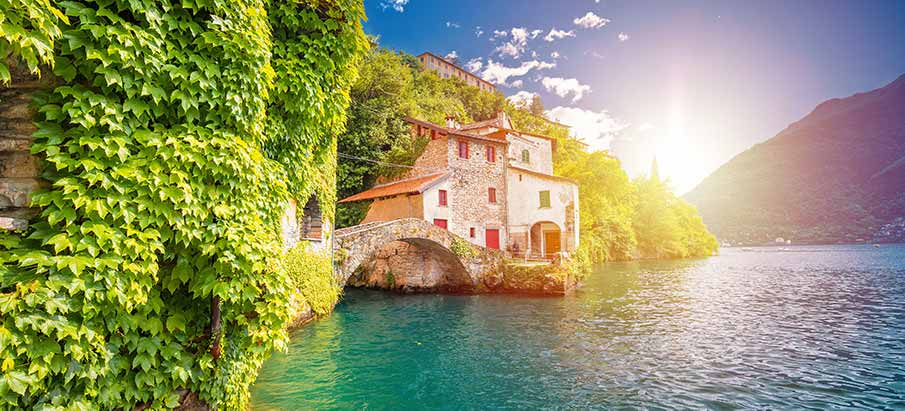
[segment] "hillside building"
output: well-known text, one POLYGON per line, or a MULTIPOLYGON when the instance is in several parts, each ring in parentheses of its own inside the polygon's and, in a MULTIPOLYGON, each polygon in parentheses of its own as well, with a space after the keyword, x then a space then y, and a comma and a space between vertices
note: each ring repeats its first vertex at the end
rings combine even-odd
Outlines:
POLYGON ((473 74, 442 57, 440 57, 429 52, 425 52, 417 57, 421 62, 424 70, 431 70, 437 72, 440 77, 445 78, 449 78, 456 77, 462 79, 466 84, 477 87, 483 91, 493 92, 497 91, 495 85, 473 74))

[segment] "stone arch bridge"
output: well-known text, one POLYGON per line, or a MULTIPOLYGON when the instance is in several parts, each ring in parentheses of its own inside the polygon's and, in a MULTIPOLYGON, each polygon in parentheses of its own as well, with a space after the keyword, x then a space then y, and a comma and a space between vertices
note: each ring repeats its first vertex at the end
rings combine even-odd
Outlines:
POLYGON ((450 291, 472 292, 495 287, 502 281, 504 255, 500 251, 477 246, 447 230, 420 219, 407 218, 389 221, 370 223, 336 230, 334 248, 341 256, 336 267, 337 278, 342 286, 348 285, 416 291, 450 291))

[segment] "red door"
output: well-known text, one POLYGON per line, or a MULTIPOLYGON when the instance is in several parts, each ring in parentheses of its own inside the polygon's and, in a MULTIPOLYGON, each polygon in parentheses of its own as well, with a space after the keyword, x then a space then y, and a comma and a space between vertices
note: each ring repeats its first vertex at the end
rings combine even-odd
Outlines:
POLYGON ((498 249, 500 248, 499 241, 499 229, 485 229, 485 243, 487 248, 498 249))
POLYGON ((445 219, 434 219, 433 221, 434 225, 447 229, 447 220, 445 219))

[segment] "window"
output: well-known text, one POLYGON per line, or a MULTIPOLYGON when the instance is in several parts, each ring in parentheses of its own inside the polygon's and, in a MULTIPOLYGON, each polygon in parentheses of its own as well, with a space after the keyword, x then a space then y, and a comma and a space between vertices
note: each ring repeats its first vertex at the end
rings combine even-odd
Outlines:
POLYGON ((458 149, 459 157, 465 159, 469 158, 469 146, 468 142, 464 142, 460 141, 458 144, 458 149))
POLYGON ((433 221, 434 225, 435 225, 442 228, 447 229, 447 220, 445 219, 434 219, 433 221))
POLYGON ((447 206, 447 191, 445 190, 439 190, 438 193, 438 205, 441 206, 447 206))
POLYGON ((491 203, 496 203, 496 189, 491 187, 492 188, 488 188, 488 201, 491 203))
POLYGON ((523 176, 522 178, 522 174, 520 174, 519 173, 518 178, 521 183, 523 176))
POLYGON ((546 190, 545 190, 539 192, 539 196, 540 208, 551 208, 550 191, 546 190))
POLYGON ((487 146, 486 154, 487 156, 487 161, 491 162, 495 162, 496 155, 495 152, 495 147, 491 146, 487 146))
POLYGON ((430 133, 431 140, 436 140, 437 138, 437 134, 436 130, 432 129, 431 128, 430 133))
POLYGON ((475 228, 473 227, 471 227, 469 231, 469 234, 471 238, 475 238, 475 228))
POLYGON ((528 150, 527 149, 523 149, 521 154, 521 158, 522 162, 526 163, 530 163, 530 154, 528 150))

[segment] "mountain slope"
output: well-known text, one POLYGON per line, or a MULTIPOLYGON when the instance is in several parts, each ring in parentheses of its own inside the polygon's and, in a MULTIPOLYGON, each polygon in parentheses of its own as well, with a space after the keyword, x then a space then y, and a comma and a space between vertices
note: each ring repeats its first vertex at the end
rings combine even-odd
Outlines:
POLYGON ((813 243, 871 240, 881 227, 905 215, 905 75, 884 87, 842 99, 833 99, 820 104, 812 112, 771 139, 747 150, 726 163, 684 197, 698 207, 704 221, 720 240, 747 244, 768 242, 777 237, 813 243))

